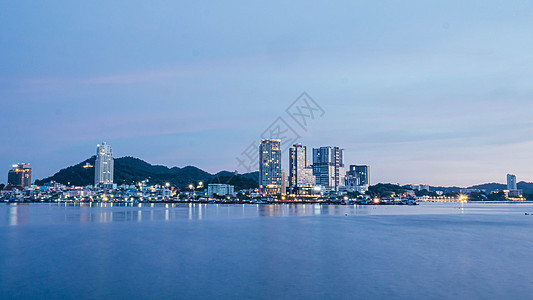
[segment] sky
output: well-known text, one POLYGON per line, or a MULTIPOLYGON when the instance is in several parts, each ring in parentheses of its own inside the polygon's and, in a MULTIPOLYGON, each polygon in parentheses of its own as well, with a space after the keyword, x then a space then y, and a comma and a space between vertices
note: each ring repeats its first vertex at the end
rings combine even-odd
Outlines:
POLYGON ((337 146, 345 149, 345 164, 369 164, 372 183, 383 182, 466 186, 487 182, 505 182, 507 172, 516 174, 519 181, 533 181, 533 122, 530 116, 533 111, 533 33, 533 1, 377 1, 195 1, 4 1, 0 3, 0 182, 6 182, 8 169, 17 162, 31 162, 34 179, 40 179, 94 155, 98 143, 105 141, 112 145, 115 157, 134 156, 155 164, 180 167, 194 165, 212 173, 224 170, 246 172, 236 160, 251 143, 258 144, 263 132, 280 116, 301 137, 297 140, 308 147, 337 146), (309 121, 306 128, 298 127, 285 111, 304 91, 312 98, 325 112, 309 121))

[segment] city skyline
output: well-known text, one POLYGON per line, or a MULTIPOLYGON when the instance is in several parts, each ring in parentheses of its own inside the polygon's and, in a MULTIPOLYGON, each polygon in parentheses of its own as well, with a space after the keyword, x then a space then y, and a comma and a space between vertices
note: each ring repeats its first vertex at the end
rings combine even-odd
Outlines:
MULTIPOLYGON (((372 182, 414 183, 423 182, 433 185, 467 186, 483 182, 505 182, 501 175, 511 172, 526 181, 533 181, 529 111, 533 110, 532 91, 529 83, 533 62, 530 57, 533 38, 524 29, 533 26, 529 13, 532 4, 526 2, 504 5, 496 1, 474 2, 455 5, 446 2, 368 3, 341 1, 336 6, 315 2, 293 2, 280 5, 267 4, 215 3, 207 6, 200 3, 132 4, 136 9, 124 9, 122 3, 94 2, 81 4, 65 2, 31 4, 18 2, 2 3, 0 36, 3 58, 0 62, 0 98, 5 109, 0 113, 1 138, 6 142, 0 148, 0 167, 5 169, 20 161, 31 162, 34 169, 33 178, 43 178, 93 155, 93 145, 104 139, 114 145, 117 157, 135 156, 156 164, 179 166, 194 165, 210 172, 239 169, 234 160, 251 141, 259 142, 261 133, 305 90, 321 105, 325 114, 304 129, 294 126, 301 138, 297 141, 307 145, 343 145, 346 162, 364 162, 372 166, 372 182)), ((0 182, 8 182, 5 171, 0 182)))
MULTIPOLYGON (((285 175, 287 180, 287 188, 291 187, 291 167, 299 165, 295 161, 304 162, 304 169, 311 172, 305 172, 303 182, 307 182, 303 186, 311 187, 311 180, 316 183, 316 177, 313 173, 313 167, 314 163, 309 162, 306 155, 306 146, 300 143, 295 144, 286 151, 281 148, 282 141, 274 139, 266 139, 266 141, 273 141, 277 143, 276 150, 276 156, 281 162, 275 163, 279 168, 279 180, 283 181, 283 175, 285 175), (283 166, 284 160, 280 158, 285 154, 287 155, 288 167, 283 166), (296 164, 292 165, 293 158, 296 164), (303 159, 299 156, 303 154, 303 159)), ((322 146, 317 148, 312 147, 313 152, 321 152, 328 149, 328 160, 335 159, 339 160, 340 155, 341 168, 333 168, 333 177, 328 170, 327 177, 332 176, 331 180, 338 178, 340 186, 345 186, 344 180, 351 181, 354 185, 359 185, 359 175, 354 175, 361 172, 363 178, 362 186, 368 186, 372 179, 368 170, 369 165, 353 165, 353 162, 348 163, 349 168, 345 168, 343 158, 344 149, 338 147, 326 146, 322 146), (357 168, 363 168, 362 170, 356 171, 357 168), (334 150, 331 156, 329 151, 334 150)), ((114 170, 113 163, 114 159, 111 145, 104 141, 103 143, 97 145, 96 162, 95 166, 86 165, 95 169, 95 186, 99 182, 109 184, 113 184, 113 176, 114 170)), ((517 180, 517 176, 508 173, 504 181, 484 182, 479 182, 473 185, 493 183, 504 184, 508 185, 508 190, 516 190, 516 184, 519 182, 530 182, 525 179, 517 180), (509 188, 511 182, 513 182, 515 188, 509 188)), ((14 171, 18 167, 24 166, 30 170, 29 181, 33 184, 31 177, 32 170, 29 163, 20 163, 12 165, 14 171)), ((382 182, 374 182, 374 184, 383 183, 389 183, 403 185, 419 184, 414 182, 406 183, 382 182)), ((261 146, 265 140, 258 145, 259 159, 259 166, 261 166, 261 146)), ((424 185, 438 187, 447 187, 444 185, 436 185, 421 183, 424 185)), ((219 172, 226 171, 230 172, 230 170, 220 170, 210 174, 215 174, 219 172)), ((260 168, 251 172, 256 172, 261 173, 260 168)), ((294 179, 298 178, 295 172, 294 179)), ((176 167, 174 166, 164 166, 167 167, 176 167)), ((132 157, 128 155, 123 157, 132 157)), ((313 160, 317 159, 313 156, 313 160)), ((262 180, 260 176, 259 182, 262 180)), ((47 176, 52 176, 52 173, 47 176)), ((11 174, 12 170, 8 172, 11 174)))
POLYGON ((0 1, 0 234, 2 242, 0 265, 0 299, 365 299, 528 299, 533 293, 533 269, 529 267, 533 218, 533 84, 533 34, 533 1, 518 0, 428 1, 299 0, 287 1, 149 1, 59 1, 0 1))

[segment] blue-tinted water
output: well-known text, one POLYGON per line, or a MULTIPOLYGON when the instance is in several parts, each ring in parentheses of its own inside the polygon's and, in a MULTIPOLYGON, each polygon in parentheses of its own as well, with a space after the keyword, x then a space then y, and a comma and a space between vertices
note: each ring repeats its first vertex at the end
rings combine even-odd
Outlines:
POLYGON ((72 298, 91 299, 246 298, 307 298, 374 299, 378 298, 491 299, 530 298, 533 293, 533 216, 524 214, 533 212, 533 204, 482 204, 437 203, 415 206, 232 205, 167 204, 126 207, 122 206, 69 206, 54 204, 0 205, 0 299, 72 298))

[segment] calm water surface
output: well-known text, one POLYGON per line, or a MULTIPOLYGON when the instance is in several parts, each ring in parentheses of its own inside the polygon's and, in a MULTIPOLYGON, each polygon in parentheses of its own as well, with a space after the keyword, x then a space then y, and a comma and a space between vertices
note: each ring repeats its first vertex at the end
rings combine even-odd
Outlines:
POLYGON ((138 205, 134 206, 42 204, 16 205, 0 204, 0 299, 74 298, 79 299, 159 299, 178 298, 209 299, 272 298, 395 299, 429 298, 434 299, 493 299, 532 298, 533 292, 533 219, 533 203, 497 204, 424 203, 418 206, 253 205, 177 204, 138 205))

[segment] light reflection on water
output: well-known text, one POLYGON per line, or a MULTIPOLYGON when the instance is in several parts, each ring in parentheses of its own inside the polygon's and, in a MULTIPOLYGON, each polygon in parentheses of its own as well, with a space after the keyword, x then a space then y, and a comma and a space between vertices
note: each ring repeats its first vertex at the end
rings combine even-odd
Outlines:
POLYGON ((81 223, 104 223, 117 222, 172 221, 187 220, 194 221, 218 219, 266 217, 286 217, 319 216, 328 215, 332 216, 351 215, 395 215, 428 214, 505 213, 521 213, 533 211, 533 203, 490 203, 458 203, 422 203, 418 206, 380 206, 301 204, 260 204, 256 205, 242 204, 163 203, 159 204, 152 203, 138 204, 88 203, 20 204, 0 204, 0 213, 2 209, 6 212, 0 215, 6 219, 0 219, 0 225, 8 225, 13 226, 31 224, 81 223))
POLYGON ((56 204, 0 205, 0 299, 46 299, 50 298, 101 299, 243 298, 293 299, 390 299, 486 299, 529 298, 533 293, 533 269, 529 267, 533 230, 533 217, 525 214, 533 212, 533 203, 423 203, 418 206, 372 206, 301 204, 249 205, 183 204, 56 204))

